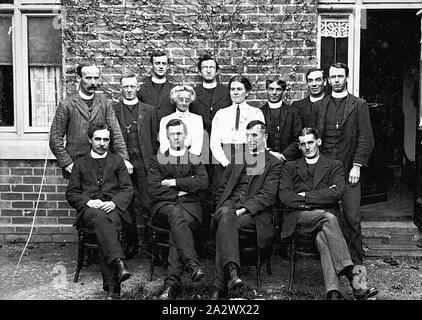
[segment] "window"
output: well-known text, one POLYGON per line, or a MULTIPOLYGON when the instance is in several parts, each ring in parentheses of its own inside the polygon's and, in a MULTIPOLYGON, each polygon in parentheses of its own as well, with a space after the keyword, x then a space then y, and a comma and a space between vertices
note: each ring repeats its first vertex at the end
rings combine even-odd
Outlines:
MULTIPOLYGON (((57 16, 60 10, 60 4, 55 0, 43 0, 39 1, 29 0, 0 0, 0 153, 0 158, 38 158, 35 150, 29 151, 27 146, 35 147, 46 144, 48 138, 48 134, 57 104, 62 97, 62 34, 61 25, 57 23, 57 16)), ((45 155, 44 149, 41 153, 45 155)))

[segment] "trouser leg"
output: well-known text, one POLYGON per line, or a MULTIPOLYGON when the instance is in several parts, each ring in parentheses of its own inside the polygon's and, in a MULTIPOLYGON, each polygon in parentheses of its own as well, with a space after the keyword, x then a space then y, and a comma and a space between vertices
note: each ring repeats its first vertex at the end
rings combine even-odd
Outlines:
POLYGON ((363 261, 362 242, 361 221, 360 208, 361 190, 361 186, 360 182, 354 186, 352 186, 347 182, 346 187, 343 197, 344 221, 344 233, 346 241, 348 245, 352 260, 355 265, 362 265, 363 261))
POLYGON ((339 275, 337 275, 331 255, 330 249, 326 238, 324 232, 320 231, 317 235, 316 240, 316 245, 320 254, 321 265, 323 273, 324 280, 326 292, 331 290, 335 290, 340 291, 339 275))

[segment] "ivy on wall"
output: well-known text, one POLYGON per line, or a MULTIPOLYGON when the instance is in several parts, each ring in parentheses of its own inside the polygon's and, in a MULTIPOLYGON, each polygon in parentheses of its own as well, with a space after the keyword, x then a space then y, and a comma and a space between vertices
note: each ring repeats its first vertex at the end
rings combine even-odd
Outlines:
POLYGON ((119 78, 123 72, 132 72, 145 76, 149 74, 149 55, 153 49, 166 49, 169 53, 171 65, 170 80, 176 82, 194 83, 200 81, 196 67, 196 62, 199 55, 209 53, 217 58, 221 67, 220 80, 224 83, 233 75, 237 73, 245 74, 254 84, 254 93, 250 99, 260 100, 265 98, 265 79, 271 74, 282 74, 288 82, 291 93, 306 89, 303 79, 303 74, 308 67, 315 64, 316 54, 316 0, 216 0, 212 1, 198 0, 63 0, 65 23, 63 28, 66 63, 66 81, 70 92, 76 81, 73 70, 80 61, 87 60, 96 63, 102 70, 104 91, 116 98, 119 92, 119 78))

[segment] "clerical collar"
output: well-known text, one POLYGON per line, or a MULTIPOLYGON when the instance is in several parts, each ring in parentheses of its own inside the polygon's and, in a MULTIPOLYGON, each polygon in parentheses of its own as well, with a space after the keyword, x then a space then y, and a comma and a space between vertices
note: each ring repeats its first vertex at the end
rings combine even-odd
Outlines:
POLYGON ((309 159, 305 157, 305 160, 307 164, 315 164, 317 163, 320 156, 316 157, 311 159, 309 159))
POLYGON ((314 97, 310 95, 309 98, 311 102, 315 102, 321 100, 323 97, 324 99, 325 94, 322 94, 322 95, 318 97, 314 97))
POLYGON ((107 154, 107 150, 103 155, 101 155, 97 153, 92 150, 90 152, 92 158, 97 159, 99 159, 106 158, 107 154))
POLYGON ((84 94, 81 90, 78 90, 78 92, 81 98, 85 100, 89 100, 93 99, 94 95, 94 92, 92 95, 88 95, 84 94))
POLYGON ((170 147, 169 149, 169 153, 171 156, 180 157, 184 155, 187 149, 186 150, 186 146, 184 149, 180 150, 175 150, 170 147))
POLYGON ((347 96, 348 95, 348 91, 346 90, 344 91, 343 91, 339 93, 333 91, 331 94, 332 97, 335 98, 343 98, 347 96))
POLYGON ((283 101, 279 101, 278 103, 273 103, 268 101, 269 108, 272 109, 277 109, 281 107, 283 103, 283 101))
POLYGON ((177 108, 175 112, 176 116, 177 116, 181 118, 183 118, 187 116, 189 116, 189 114, 190 114, 188 109, 184 112, 183 112, 179 110, 177 108))
POLYGON ((265 152, 265 148, 262 149, 262 150, 255 152, 248 151, 251 153, 249 154, 256 155, 260 154, 264 152, 265 152))
POLYGON ((217 82, 215 79, 214 81, 209 83, 210 82, 204 82, 204 80, 202 84, 205 89, 211 89, 216 88, 217 84, 217 82))
POLYGON ((134 105, 138 103, 139 102, 137 97, 135 97, 135 98, 131 100, 126 100, 128 99, 123 98, 123 104, 128 105, 134 105))
POLYGON ((164 84, 166 81, 166 77, 160 78, 160 79, 153 76, 152 75, 151 80, 152 82, 156 84, 164 84))

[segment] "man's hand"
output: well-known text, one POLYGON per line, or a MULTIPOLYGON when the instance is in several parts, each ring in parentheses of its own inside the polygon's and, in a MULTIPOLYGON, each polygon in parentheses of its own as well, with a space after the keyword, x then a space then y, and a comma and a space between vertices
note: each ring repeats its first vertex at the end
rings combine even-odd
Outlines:
POLYGON ((129 174, 132 174, 133 172, 133 166, 128 160, 124 159, 124 162, 125 164, 129 174))
POLYGON ((281 153, 273 151, 270 150, 269 153, 276 157, 278 159, 282 162, 284 163, 287 160, 285 156, 281 153))
POLYGON ((86 205, 91 208, 101 209, 100 208, 102 207, 103 203, 104 202, 99 199, 94 199, 96 200, 89 200, 86 205))
POLYGON ((110 201, 105 201, 107 202, 103 202, 102 206, 100 208, 104 210, 105 211, 107 212, 105 213, 109 213, 116 208, 116 206, 114 202, 110 201))
POLYGON ((245 208, 240 208, 242 209, 237 209, 236 211, 236 215, 239 216, 240 216, 246 213, 247 211, 247 209, 245 208))
POLYGON ((171 187, 175 187, 176 185, 176 179, 165 179, 161 181, 161 185, 171 187))
POLYGON ((349 180, 348 180, 351 185, 355 185, 359 182, 360 176, 360 166, 354 165, 351 170, 349 174, 349 180))
POLYGON ((64 166, 64 170, 70 173, 72 172, 73 167, 74 163, 72 161, 72 163, 68 165, 65 167, 64 166))

